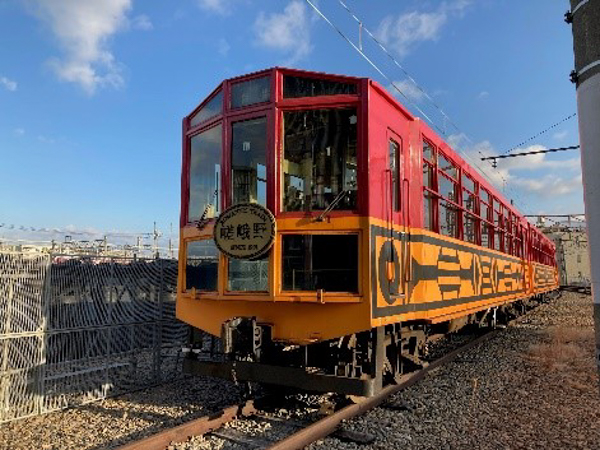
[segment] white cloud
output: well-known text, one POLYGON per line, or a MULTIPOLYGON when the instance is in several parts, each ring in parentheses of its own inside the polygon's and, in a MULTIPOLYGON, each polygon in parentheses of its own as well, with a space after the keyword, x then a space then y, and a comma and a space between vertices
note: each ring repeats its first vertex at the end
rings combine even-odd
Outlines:
POLYGON ((408 99, 415 103, 420 102, 425 96, 424 92, 419 89, 414 83, 407 79, 400 81, 394 81, 392 85, 388 86, 388 91, 390 92, 400 100, 402 101, 403 99, 402 95, 396 90, 396 88, 400 90, 408 99))
POLYGON ((54 144, 56 141, 52 138, 47 137, 42 135, 38 135, 37 139, 39 140, 37 141, 47 144, 54 144))
POLYGON ((229 15, 232 11, 232 6, 233 0, 197 0, 197 4, 203 9, 211 12, 223 15, 229 15))
POLYGON ((568 195, 582 189, 582 178, 580 174, 569 178, 565 178, 551 174, 544 176, 544 177, 535 179, 527 178, 516 178, 511 181, 512 184, 530 193, 535 194, 540 197, 552 197, 568 195))
POLYGON ((290 58, 287 64, 293 64, 309 54, 311 50, 310 37, 310 27, 308 15, 305 4, 299 0, 294 0, 287 5, 282 13, 275 13, 267 14, 260 12, 254 24, 254 29, 256 37, 256 43, 261 46, 271 49, 281 51, 289 54, 290 58))
POLYGON ((217 44, 217 49, 220 55, 225 56, 227 56, 231 47, 230 46, 228 42, 225 38, 220 38, 217 44))
POLYGON ((10 79, 4 76, 0 76, 0 83, 3 87, 9 91, 16 91, 18 86, 17 82, 10 79))
POLYGON ((139 30, 148 31, 153 29, 153 25, 150 19, 147 15, 142 14, 137 16, 133 18, 131 22, 131 26, 135 29, 139 30))
POLYGON ((14 131, 14 133, 18 136, 23 136, 25 133, 25 129, 23 128, 16 128, 14 131))
POLYGON ((554 139, 560 141, 564 140, 567 135, 568 135, 568 131, 566 130, 563 131, 554 133, 553 136, 554 139))
POLYGON ((484 99, 488 97, 489 97, 489 92, 484 90, 479 93, 477 97, 479 99, 484 99))
POLYGON ((31 0, 36 15, 48 24, 64 51, 63 59, 54 58, 50 62, 50 66, 61 80, 78 84, 89 94, 93 94, 99 86, 121 87, 124 82, 120 67, 109 47, 109 40, 117 32, 128 27, 127 13, 131 8, 132 0, 112 0, 92 1, 70 0, 31 0))
POLYGON ((376 35, 386 44, 390 46, 402 57, 406 56, 416 43, 426 41, 434 41, 438 39, 442 29, 451 17, 461 17, 466 9, 470 4, 471 0, 455 0, 451 2, 444 2, 435 10, 431 12, 427 12, 413 11, 402 14, 396 17, 391 15, 384 18, 377 29, 376 35))

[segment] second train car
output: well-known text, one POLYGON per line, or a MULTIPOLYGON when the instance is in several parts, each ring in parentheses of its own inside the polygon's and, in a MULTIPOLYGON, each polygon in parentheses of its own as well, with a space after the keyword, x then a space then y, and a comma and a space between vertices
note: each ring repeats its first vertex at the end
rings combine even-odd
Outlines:
POLYGON ((461 322, 492 320, 516 302, 557 289, 558 283, 553 244, 425 123, 415 117, 381 86, 369 79, 276 68, 223 81, 183 122, 183 159, 181 185, 181 217, 177 317, 199 330, 183 368, 192 373, 314 390, 370 396, 420 362, 421 352, 429 330, 461 322))

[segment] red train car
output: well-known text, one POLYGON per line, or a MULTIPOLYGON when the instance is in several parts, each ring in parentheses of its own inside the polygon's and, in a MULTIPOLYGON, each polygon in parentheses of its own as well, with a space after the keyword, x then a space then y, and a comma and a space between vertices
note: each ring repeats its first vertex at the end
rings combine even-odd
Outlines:
POLYGON ((225 81, 183 121, 182 198, 177 316, 200 330, 223 339, 223 353, 218 361, 205 356, 205 339, 197 342, 198 351, 184 363, 187 371, 231 378, 234 370, 236 379, 366 395, 379 390, 385 377, 394 379, 416 360, 429 329, 451 321, 481 320, 509 310, 511 304, 555 289, 558 283, 553 244, 421 120, 415 117, 382 87, 372 80, 279 68, 275 68, 225 81))

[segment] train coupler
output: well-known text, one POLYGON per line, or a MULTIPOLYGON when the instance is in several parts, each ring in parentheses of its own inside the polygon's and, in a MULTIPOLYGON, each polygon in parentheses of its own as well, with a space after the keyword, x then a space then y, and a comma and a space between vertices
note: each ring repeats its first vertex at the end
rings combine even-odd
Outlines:
POLYGON ((221 335, 223 348, 223 352, 232 356, 245 358, 249 357, 255 361, 260 361, 261 357, 264 352, 265 346, 269 344, 271 340, 271 329, 270 325, 257 323, 256 317, 236 317, 223 323, 221 330, 221 335))

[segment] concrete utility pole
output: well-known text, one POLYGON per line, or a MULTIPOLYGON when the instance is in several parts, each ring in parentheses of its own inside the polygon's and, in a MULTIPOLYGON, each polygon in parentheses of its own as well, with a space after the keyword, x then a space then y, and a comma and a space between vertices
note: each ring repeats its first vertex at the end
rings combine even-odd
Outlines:
POLYGON ((600 0, 570 0, 571 9, 565 16, 567 22, 572 24, 575 69, 571 75, 572 81, 576 83, 583 183, 591 272, 591 281, 594 310, 596 345, 596 361, 600 373, 600 285, 600 216, 600 57, 600 0))

